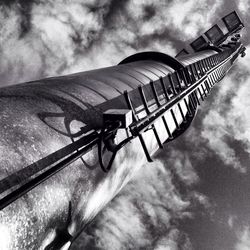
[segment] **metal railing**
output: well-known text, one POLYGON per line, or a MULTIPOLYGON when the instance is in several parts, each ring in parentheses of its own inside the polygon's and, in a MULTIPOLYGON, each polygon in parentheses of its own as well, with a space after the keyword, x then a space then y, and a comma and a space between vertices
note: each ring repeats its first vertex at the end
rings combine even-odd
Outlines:
MULTIPOLYGON (((115 155, 119 149, 131 140, 138 136, 148 161, 152 161, 151 157, 143 138, 143 133, 149 129, 153 129, 159 147, 162 148, 162 143, 154 125, 157 119, 162 119, 167 133, 168 141, 175 138, 184 132, 192 121, 197 110, 197 106, 205 99, 215 84, 222 79, 231 66, 239 54, 242 44, 206 58, 187 66, 182 69, 164 77, 160 77, 157 81, 152 81, 147 85, 141 86, 137 89, 124 93, 128 108, 132 110, 133 116, 133 122, 129 128, 131 135, 126 141, 120 143, 114 153, 112 162, 105 168, 102 163, 102 167, 105 172, 109 171, 112 165, 115 155), (167 121, 163 115, 170 110, 176 128, 175 132, 171 133, 167 121), (176 116, 172 109, 177 105, 183 121, 180 125, 177 121, 176 116), (137 95, 141 101, 141 105, 134 106, 130 96, 137 95), (184 114, 180 104, 183 99, 187 109, 187 114, 184 114), (138 117, 138 110, 142 110, 147 114, 142 118, 138 117), (151 99, 147 99, 145 92, 146 92, 151 99)), ((0 181, 0 192, 2 195, 7 192, 5 196, 0 199, 0 210, 1 210, 49 178, 54 175, 67 166, 78 159, 95 146, 104 138, 100 131, 95 131, 73 143, 40 160, 12 175, 0 181), (42 169, 47 169, 40 174, 31 172, 24 174, 26 179, 22 184, 17 176, 30 167, 35 165, 45 167, 42 169), (13 183, 12 190, 8 194, 6 185, 9 180, 13 183)))
POLYGON ((139 86, 137 90, 131 91, 132 92, 138 91, 143 106, 142 110, 146 111, 146 116, 139 120, 135 107, 134 109, 130 95, 130 93, 126 92, 124 94, 128 107, 132 112, 134 120, 130 127, 130 132, 134 137, 138 136, 140 140, 147 159, 150 163, 152 161, 142 135, 146 131, 150 128, 153 129, 154 134, 159 147, 162 148, 162 143, 154 124, 157 119, 162 119, 169 139, 172 140, 184 132, 188 127, 186 123, 191 123, 195 115, 197 106, 201 104, 200 101, 204 101, 205 97, 209 94, 214 85, 222 79, 230 68, 233 62, 231 60, 240 50, 240 44, 235 48, 229 49, 217 54, 211 56, 189 65, 184 68, 164 77, 160 77, 159 82, 161 87, 158 94, 156 90, 156 82, 151 81, 148 86, 139 86), (176 127, 177 132, 173 135, 170 131, 168 122, 163 114, 170 110, 173 121, 176 127), (176 104, 182 117, 183 123, 178 124, 176 115, 172 110, 176 104), (149 85, 153 94, 153 100, 147 100, 145 96, 145 89, 149 88, 149 85), (188 117, 185 116, 180 104, 181 100, 184 100, 188 113, 188 117), (154 106, 155 108, 150 111, 150 107, 154 106), (175 82, 174 84, 173 77, 175 76, 175 82))

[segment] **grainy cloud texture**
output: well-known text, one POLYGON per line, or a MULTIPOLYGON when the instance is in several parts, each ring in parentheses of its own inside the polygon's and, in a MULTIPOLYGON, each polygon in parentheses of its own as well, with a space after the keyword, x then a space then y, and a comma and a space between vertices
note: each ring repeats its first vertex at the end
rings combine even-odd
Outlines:
MULTIPOLYGON (((124 249, 187 250, 191 249, 216 250, 244 250, 250 248, 250 211, 249 194, 250 120, 250 85, 249 55, 236 64, 230 74, 218 85, 202 107, 192 128, 183 136, 168 146, 164 151, 157 155, 154 163, 145 165, 121 192, 99 215, 74 244, 72 249, 100 249, 111 250, 124 249)), ((101 0, 82 1, 78 0, 32 1, 18 0, 14 1, 1 1, 0 6, 0 86, 41 78, 77 72, 116 64, 127 56, 139 51, 154 50, 174 55, 182 48, 184 42, 190 41, 208 28, 221 17, 234 9, 238 9, 247 23, 250 19, 249 14, 250 2, 245 0, 227 2, 222 0, 209 0, 145 1, 125 0, 121 1, 101 0)))

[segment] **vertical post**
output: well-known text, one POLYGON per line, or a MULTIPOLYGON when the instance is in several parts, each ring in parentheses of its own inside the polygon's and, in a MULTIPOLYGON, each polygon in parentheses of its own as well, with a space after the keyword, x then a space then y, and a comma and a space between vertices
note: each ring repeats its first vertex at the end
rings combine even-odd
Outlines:
POLYGON ((201 76, 205 75, 203 74, 205 73, 203 68, 201 64, 201 61, 198 61, 197 63, 199 70, 200 68, 201 76))
POLYGON ((177 95, 177 94, 173 81, 171 74, 168 74, 168 77, 172 91, 174 96, 177 95))
POLYGON ((190 84, 194 83, 196 81, 195 76, 193 72, 192 66, 191 65, 187 65, 189 66, 186 66, 187 72, 189 76, 190 82, 190 84))
POLYGON ((208 58, 206 58, 206 62, 208 66, 209 71, 212 67, 212 65, 210 63, 210 59, 208 58))
POLYGON ((212 71, 209 75, 209 82, 210 86, 213 86, 214 82, 218 81, 217 80, 217 77, 215 72, 217 71, 215 70, 216 71, 212 71))
POLYGON ((203 84, 201 84, 202 89, 205 96, 206 98, 207 96, 206 91, 203 84))
POLYGON ((198 67, 197 63, 192 64, 194 65, 194 67, 196 74, 198 77, 199 80, 201 77, 200 73, 201 73, 198 68, 198 67))
POLYGON ((187 88, 191 82, 189 78, 189 75, 185 72, 188 72, 186 70, 188 69, 185 68, 183 68, 179 70, 179 72, 182 77, 184 83, 187 88))
POLYGON ((172 109, 170 111, 172 116, 177 130, 180 130, 180 128, 174 113, 172 109))
POLYGON ((196 110, 192 110, 194 109, 189 105, 188 104, 186 98, 184 98, 184 102, 188 111, 189 116, 192 117, 194 115, 195 111, 196 110))
POLYGON ((196 102, 199 106, 200 104, 200 103, 199 99, 197 95, 196 88, 193 92, 194 97, 196 100, 196 102))
POLYGON ((164 83, 164 80, 161 76, 160 78, 160 82, 164 93, 167 101, 171 100, 170 99, 168 95, 166 87, 164 83))
POLYGON ((184 124, 186 122, 186 118, 185 117, 182 109, 180 103, 178 103, 178 107, 182 117, 184 124))
MULTIPOLYGON (((163 114, 162 119, 167 132, 168 136, 169 139, 173 139, 172 133, 171 133, 165 117, 163 114)), ((166 97, 167 101, 171 100, 170 99, 167 92, 166 86, 165 86, 163 78, 161 76, 160 80, 163 90, 164 93, 166 97)))
MULTIPOLYGON (((147 101, 143 90, 142 86, 139 86, 138 88, 143 104, 147 114, 148 115, 150 114, 150 110, 149 110, 147 101)), ((154 134, 156 138, 158 144, 160 148, 163 148, 163 146, 161 142, 158 134, 154 125, 153 123, 152 127, 154 134)))
POLYGON ((168 136, 169 139, 173 139, 172 133, 171 133, 168 125, 164 116, 162 116, 163 122, 167 132, 168 136))
POLYGON ((210 88, 208 84, 207 80, 205 80, 204 83, 207 90, 208 95, 210 92, 210 88))
POLYGON ((144 106, 144 108, 147 114, 151 113, 150 112, 148 106, 147 101, 145 97, 144 90, 143 92, 142 86, 139 86, 138 89, 144 106))
POLYGON ((157 142, 159 147, 159 148, 163 148, 163 146, 159 136, 156 129, 154 124, 152 124, 152 128, 157 142))
POLYGON ((196 81, 198 78, 194 69, 194 65, 192 64, 188 67, 190 67, 191 75, 192 79, 193 79, 192 83, 196 82, 196 81))
POLYGON ((152 81, 150 81, 151 88, 155 99, 156 103, 158 107, 160 106, 160 102, 156 91, 155 86, 154 84, 156 84, 152 81))
POLYGON ((146 146, 145 142, 143 138, 142 134, 139 134, 138 136, 143 149, 148 162, 153 162, 152 158, 151 158, 146 146))
POLYGON ((129 109, 132 111, 133 120, 135 121, 139 120, 138 119, 136 115, 136 113, 133 107, 129 94, 126 89, 124 92, 124 94, 125 100, 129 109))
POLYGON ((208 71, 208 70, 205 63, 204 59, 203 59, 200 61, 205 73, 208 71))
POLYGON ((181 80, 177 71, 174 72, 174 73, 176 77, 178 86, 179 86, 179 93, 182 91, 181 80))

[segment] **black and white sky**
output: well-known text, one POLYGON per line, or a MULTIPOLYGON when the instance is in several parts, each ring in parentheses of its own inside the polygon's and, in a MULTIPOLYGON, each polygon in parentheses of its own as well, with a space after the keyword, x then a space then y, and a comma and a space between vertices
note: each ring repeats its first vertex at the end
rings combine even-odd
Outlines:
MULTIPOLYGON (((241 58, 222 82, 216 86, 206 102, 201 106, 193 126, 182 136, 168 145, 165 150, 156 155, 154 163, 145 165, 119 194, 96 218, 74 244, 72 249, 115 250, 121 249, 188 250, 250 250, 250 103, 250 57, 247 53, 246 58, 241 58)), ((234 10, 238 11, 246 26, 243 39, 246 46, 249 47, 250 0, 150 0, 29 0, 0 0, 0 86, 51 76, 62 75, 116 64, 131 54, 141 51, 154 50, 174 55, 186 44, 209 28, 223 16, 234 10)))

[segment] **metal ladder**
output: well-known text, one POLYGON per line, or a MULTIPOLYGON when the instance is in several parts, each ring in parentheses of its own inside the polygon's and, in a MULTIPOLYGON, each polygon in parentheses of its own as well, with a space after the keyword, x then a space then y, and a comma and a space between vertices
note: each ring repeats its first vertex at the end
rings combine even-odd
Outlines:
POLYGON ((224 77, 226 71, 230 68, 231 64, 227 60, 234 51, 224 51, 201 60, 185 67, 180 70, 166 76, 160 77, 158 81, 149 81, 150 90, 147 85, 139 86, 136 90, 132 90, 138 92, 143 108, 139 111, 143 110, 146 114, 146 116, 142 118, 138 118, 138 113, 132 103, 130 92, 125 91, 124 96, 129 110, 132 110, 133 118, 133 122, 129 128, 132 136, 138 137, 146 157, 149 162, 153 161, 150 155, 143 137, 143 133, 150 129, 152 129, 159 148, 163 148, 163 143, 170 141, 182 134, 189 126, 194 118, 198 107, 205 99, 209 94, 214 85, 224 77), (168 139, 162 143, 160 139, 159 134, 155 126, 155 120, 161 119, 165 127, 168 139), (175 125, 176 129, 172 134, 164 114, 169 110, 175 125), (183 121, 180 125, 172 108, 177 105, 183 121), (153 98, 151 101, 146 98, 145 90, 150 91, 153 98), (187 115, 185 115, 180 103, 183 99, 187 110, 187 115), (149 108, 153 106, 157 107, 152 110, 149 108), (158 85, 158 92, 156 86, 156 85, 158 85), (169 83, 167 87, 167 82, 169 83))

